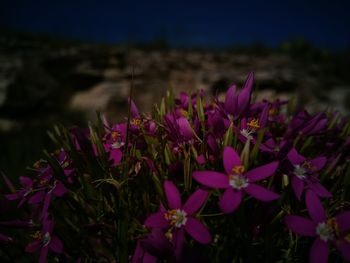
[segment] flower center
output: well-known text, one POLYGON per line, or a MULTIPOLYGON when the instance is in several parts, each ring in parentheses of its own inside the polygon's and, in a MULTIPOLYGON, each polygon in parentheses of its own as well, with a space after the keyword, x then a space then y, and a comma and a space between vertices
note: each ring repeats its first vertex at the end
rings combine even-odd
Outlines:
POLYGON ((229 175, 229 184, 235 189, 239 190, 248 186, 248 179, 242 175, 240 174, 238 175, 229 175))
POLYGON ((169 220, 170 225, 179 228, 187 223, 187 213, 183 210, 177 209, 173 209, 175 210, 168 210, 164 215, 165 218, 168 222, 169 220))
POLYGON ((40 231, 36 231, 35 233, 31 235, 32 238, 36 240, 41 240, 42 236, 40 231))
POLYGON ((304 161, 304 163, 302 165, 305 169, 311 172, 315 171, 316 169, 315 165, 314 167, 310 162, 307 161, 304 161))
POLYGON ((141 120, 137 118, 135 118, 131 120, 131 125, 136 125, 134 126, 140 127, 141 123, 141 120))
POLYGON ((251 128, 252 130, 256 130, 260 128, 259 122, 258 120, 254 118, 255 119, 250 120, 247 124, 247 126, 251 128))
POLYGON ((246 138, 251 140, 252 139, 253 139, 252 133, 253 135, 254 131, 255 130, 243 129, 240 131, 242 135, 246 138))
POLYGON ((48 245, 49 244, 51 240, 51 236, 49 232, 46 232, 44 236, 43 235, 42 243, 44 247, 48 245))
POLYGON ((294 174, 300 179, 305 179, 306 177, 306 169, 303 167, 299 165, 294 165, 294 174))
POLYGON ((189 114, 186 110, 182 109, 180 109, 180 112, 183 117, 188 117, 189 115, 189 114))
POLYGON ((111 134, 113 140, 116 140, 120 137, 120 133, 117 131, 112 131, 111 134))
POLYGON ((320 239, 326 242, 334 239, 335 235, 335 234, 334 230, 332 226, 329 222, 325 222, 319 223, 317 227, 316 228, 316 234, 319 235, 320 239))
POLYGON ((122 147, 123 145, 124 147, 124 142, 113 142, 115 143, 111 144, 111 147, 114 149, 118 149, 122 147))
POLYGON ((243 174, 245 170, 244 166, 240 165, 236 166, 235 165, 232 169, 232 171, 235 175, 239 175, 243 174))

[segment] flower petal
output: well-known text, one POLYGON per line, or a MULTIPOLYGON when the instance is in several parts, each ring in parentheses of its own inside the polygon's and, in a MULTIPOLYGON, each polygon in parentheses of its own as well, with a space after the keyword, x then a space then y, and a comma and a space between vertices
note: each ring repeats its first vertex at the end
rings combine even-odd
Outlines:
POLYGON ((224 106, 225 110, 228 114, 235 115, 235 113, 237 106, 236 88, 235 84, 234 86, 233 84, 227 91, 226 93, 225 102, 224 106))
POLYGON ((112 165, 115 166, 119 164, 121 162, 122 158, 122 151, 118 148, 112 148, 110 152, 110 156, 109 160, 111 160, 113 162, 112 165))
POLYGON ((342 240, 338 243, 337 248, 342 254, 344 258, 348 261, 350 261, 350 242, 345 240, 342 240))
POLYGON ((324 166, 326 164, 327 160, 325 157, 319 157, 312 159, 310 162, 311 165, 316 168, 316 172, 317 171, 321 170, 324 166))
POLYGON ((276 170, 279 164, 280 163, 276 161, 265 165, 258 167, 247 172, 246 175, 249 180, 249 182, 253 182, 257 181, 262 180, 272 175, 276 170))
POLYGON ((315 193, 311 191, 307 191, 306 193, 305 200, 307 209, 310 216, 315 223, 325 222, 327 218, 326 215, 325 211, 319 199, 315 193))
POLYGON ((324 187, 318 182, 314 183, 312 183, 308 184, 308 187, 317 195, 321 197, 327 198, 331 198, 332 196, 332 194, 324 187))
POLYGON ((48 246, 44 246, 44 248, 43 246, 40 252, 39 263, 45 263, 48 261, 46 261, 49 249, 49 247, 48 246))
POLYGON ((33 195, 28 201, 29 204, 35 204, 40 202, 43 201, 44 198, 46 193, 44 192, 46 191, 39 191, 33 195))
POLYGON ((328 262, 329 250, 329 244, 325 242, 318 238, 313 242, 311 249, 310 248, 309 262, 312 263, 326 263, 328 262))
POLYGON ((232 174, 232 167, 233 169, 236 165, 237 166, 241 165, 241 161, 239 156, 238 153, 231 147, 227 146, 224 148, 223 155, 223 162, 225 170, 227 174, 232 174))
POLYGON ((172 182, 167 180, 167 181, 164 182, 164 188, 166 197, 168 201, 168 204, 171 209, 176 209, 181 208, 181 199, 180 194, 177 188, 172 182))
POLYGON ((235 190, 231 187, 229 188, 227 188, 223 195, 220 197, 219 204, 221 210, 225 213, 230 213, 236 210, 240 204, 242 199, 242 196, 243 192, 241 191, 233 191, 235 190))
POLYGON ((289 229, 295 233, 302 236, 316 236, 316 227, 314 222, 313 222, 309 219, 298 216, 291 215, 287 215, 285 218, 285 222, 288 228, 289 229))
POLYGON ((165 227, 169 226, 169 224, 165 218, 164 216, 164 212, 156 212, 158 213, 154 213, 147 217, 144 224, 146 227, 153 228, 165 228, 165 227))
POLYGON ((253 184, 249 184, 244 190, 249 194, 255 198, 262 201, 270 201, 278 199, 281 196, 259 185, 253 184))
POLYGON ((297 165, 305 161, 305 158, 303 156, 299 155, 295 148, 294 148, 292 149, 291 149, 287 155, 288 160, 294 165, 297 165))
POLYGON ((184 229, 182 228, 178 229, 175 229, 173 232, 173 239, 175 247, 175 254, 177 259, 180 259, 182 254, 184 243, 184 229))
POLYGON ((50 249, 55 252, 55 253, 60 254, 63 252, 63 244, 61 240, 57 237, 56 236, 52 236, 50 244, 50 249))
POLYGON ((212 171, 195 171, 193 174, 193 178, 198 182, 206 186, 216 188, 227 188, 229 185, 229 180, 227 175, 218 172, 212 171))
POLYGON ((182 135, 185 141, 188 141, 194 138, 194 131, 191 126, 187 118, 181 117, 178 120, 177 118, 177 122, 179 129, 180 134, 182 135))
POLYGON ((346 211, 341 213, 336 216, 335 215, 336 221, 338 223, 340 232, 344 232, 350 230, 350 211, 346 211))
POLYGON ((186 202, 183 207, 183 210, 188 214, 186 215, 191 215, 197 211, 204 203, 206 200, 208 196, 208 191, 207 191, 200 189, 199 189, 190 196, 186 202))
POLYGON ((291 183, 293 190, 297 198, 300 200, 301 198, 302 193, 304 189, 304 181, 295 176, 292 176, 291 183))
POLYGON ((62 197, 67 191, 67 190, 63 183, 59 181, 56 181, 55 186, 53 190, 53 194, 58 197, 62 197))
POLYGON ((254 80, 254 76, 253 72, 250 72, 243 87, 243 88, 239 94, 237 100, 237 112, 238 114, 242 114, 248 107, 250 103, 251 98, 251 94, 254 80))
POLYGON ((205 244, 209 244, 211 241, 211 236, 208 230, 201 222, 196 219, 189 217, 185 225, 185 229, 190 236, 194 239, 200 243, 205 244))
POLYGON ((41 242, 40 240, 36 240, 30 243, 25 247, 25 251, 29 253, 33 253, 38 250, 41 246, 41 242))

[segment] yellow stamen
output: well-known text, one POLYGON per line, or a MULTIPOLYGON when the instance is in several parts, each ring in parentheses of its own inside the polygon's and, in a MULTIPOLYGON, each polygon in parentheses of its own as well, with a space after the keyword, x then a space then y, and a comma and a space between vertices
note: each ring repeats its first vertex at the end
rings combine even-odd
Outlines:
POLYGON ((232 172, 237 175, 243 174, 245 170, 244 166, 240 165, 239 166, 235 166, 232 168, 232 172))
POLYGON ((115 140, 120 137, 120 133, 117 131, 112 131, 111 134, 113 140, 115 140))
POLYGON ((272 116, 270 115, 275 115, 277 112, 278 111, 274 108, 270 108, 269 111, 269 115, 272 116))
POLYGON ((180 109, 180 112, 183 117, 188 117, 188 115, 189 115, 187 111, 183 109, 180 109))
POLYGON ((141 120, 137 118, 135 118, 131 120, 131 124, 139 127, 141 124, 141 120))
POLYGON ((41 240, 42 239, 42 235, 40 231, 36 231, 35 233, 31 235, 32 238, 36 240, 41 240))
POLYGON ((172 241, 173 237, 173 234, 171 233, 171 229, 168 229, 170 230, 165 233, 165 237, 170 241, 172 241))
POLYGON ((38 161, 36 161, 33 165, 34 168, 36 169, 40 169, 42 166, 42 161, 40 160, 38 161))
POLYGON ((347 234, 344 238, 346 241, 350 243, 350 234, 347 234))
POLYGON ((40 180, 39 178, 39 184, 42 186, 44 186, 48 184, 49 180, 45 178, 41 178, 40 180))
POLYGON ((330 218, 329 220, 328 218, 327 224, 333 229, 336 236, 338 237, 340 235, 340 231, 339 226, 335 218, 330 218))
POLYGON ((260 128, 259 121, 257 119, 253 119, 247 123, 247 126, 251 128, 256 130, 260 128))
POLYGON ((305 161, 302 166, 312 171, 315 171, 316 169, 316 167, 310 164, 312 163, 305 161))

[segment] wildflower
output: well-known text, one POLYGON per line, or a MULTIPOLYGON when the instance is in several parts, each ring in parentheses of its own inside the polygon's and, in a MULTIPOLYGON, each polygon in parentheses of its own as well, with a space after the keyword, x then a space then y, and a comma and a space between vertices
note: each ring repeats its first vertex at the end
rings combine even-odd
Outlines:
POLYGON ((225 213, 230 213, 237 209, 243 197, 243 192, 245 192, 259 200, 264 201, 271 201, 279 198, 279 195, 265 188, 254 183, 254 182, 259 181, 271 176, 276 170, 279 163, 276 161, 256 168, 246 172, 244 166, 242 166, 240 158, 235 150, 228 146, 224 148, 223 158, 223 162, 226 174, 214 171, 195 171, 193 174, 193 178, 203 185, 206 186, 216 188, 221 188, 226 189, 219 202, 220 209, 225 213))
POLYGON ((288 159, 293 166, 293 171, 290 172, 292 177, 291 182, 293 190, 297 198, 300 200, 303 192, 306 185, 320 197, 332 197, 331 193, 321 185, 317 176, 317 172, 323 168, 326 163, 327 159, 321 156, 315 158, 311 160, 306 160, 306 158, 298 153, 294 147, 289 152, 287 156, 288 159))
POLYGON ((145 226, 152 228, 159 228, 166 229, 166 237, 175 244, 175 253, 178 257, 181 253, 184 241, 184 230, 196 241, 203 244, 209 244, 211 241, 211 235, 207 229, 198 219, 194 218, 195 212, 199 210, 206 200, 208 195, 207 191, 200 189, 196 191, 188 198, 186 202, 182 205, 179 191, 171 181, 164 181, 164 187, 165 193, 168 203, 169 210, 167 210, 162 206, 159 212, 152 214, 146 219, 145 226))
POLYGON ((348 232, 350 229, 350 211, 343 212, 332 218, 327 219, 325 211, 321 203, 316 194, 311 191, 307 191, 305 199, 307 208, 311 219, 293 215, 286 216, 285 223, 290 230, 299 235, 303 236, 316 237, 311 247, 309 257, 311 263, 322 263, 328 261, 329 247, 332 244, 340 251, 346 260, 350 260, 350 240, 348 232))
POLYGON ((234 85, 229 88, 226 94, 226 98, 224 106, 224 109, 226 113, 231 121, 235 120, 238 116, 240 116, 247 111, 250 105, 251 96, 254 79, 254 75, 253 72, 250 72, 241 91, 237 94, 236 90, 236 86, 234 85))
POLYGON ((38 231, 33 234, 32 237, 34 240, 26 246, 25 251, 29 253, 33 253, 39 250, 40 250, 39 263, 43 263, 47 261, 46 260, 49 250, 51 250, 56 253, 59 254, 63 253, 63 245, 61 240, 55 235, 53 235, 53 229, 54 225, 53 221, 46 218, 45 218, 43 222, 42 229, 41 231, 38 231))

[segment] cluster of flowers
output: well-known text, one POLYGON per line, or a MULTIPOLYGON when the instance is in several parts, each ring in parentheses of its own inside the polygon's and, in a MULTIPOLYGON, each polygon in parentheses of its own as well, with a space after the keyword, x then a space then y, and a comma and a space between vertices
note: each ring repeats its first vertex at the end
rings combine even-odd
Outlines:
POLYGON ((11 260, 19 258, 10 249, 24 243, 26 252, 35 254, 39 250, 39 262, 46 262, 47 256, 78 261, 95 260, 123 262, 157 262, 161 260, 174 260, 180 262, 272 261, 297 262, 309 257, 310 262, 327 262, 330 256, 334 262, 350 261, 350 145, 350 122, 338 113, 319 113, 312 115, 302 109, 293 114, 288 113, 288 101, 252 102, 253 74, 251 72, 241 90, 234 85, 229 88, 223 101, 216 97, 205 104, 203 91, 192 94, 182 93, 175 100, 170 91, 151 116, 141 115, 130 99, 130 117, 124 122, 111 125, 102 117, 97 125, 86 129, 57 129, 51 135, 61 149, 34 164, 30 171, 34 175, 20 177, 21 189, 17 191, 8 178, 2 175, 8 192, 2 194, 0 210, 5 219, 0 217, 0 244, 8 250, 0 256, 11 260), (17 219, 10 218, 14 202, 17 206, 17 219))

